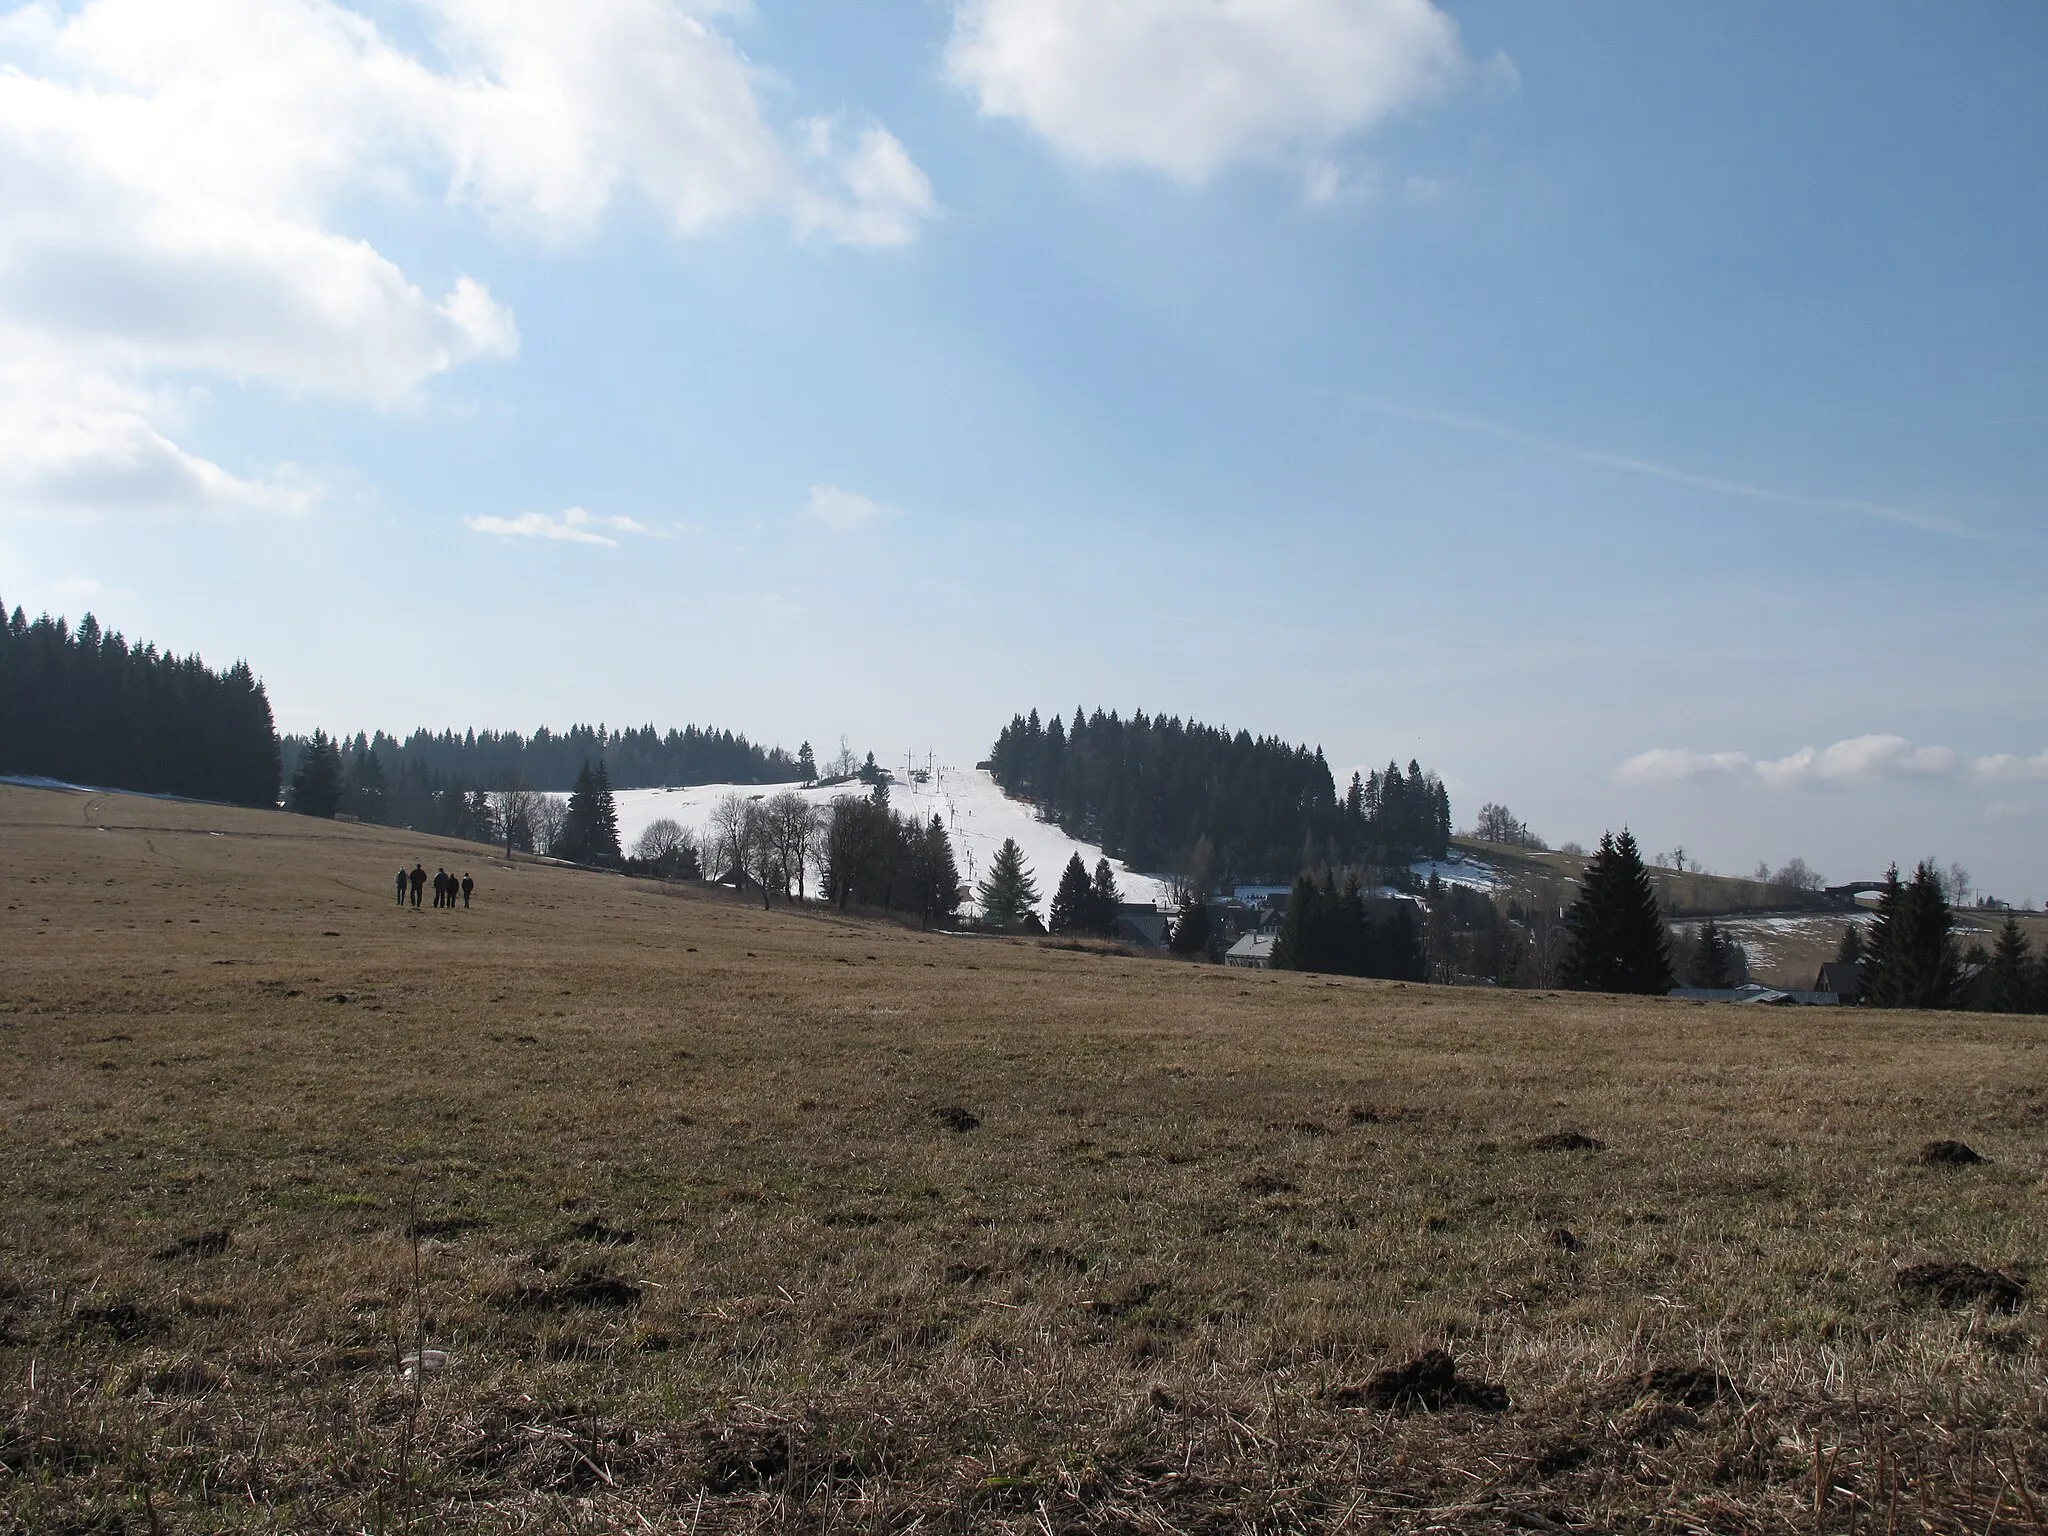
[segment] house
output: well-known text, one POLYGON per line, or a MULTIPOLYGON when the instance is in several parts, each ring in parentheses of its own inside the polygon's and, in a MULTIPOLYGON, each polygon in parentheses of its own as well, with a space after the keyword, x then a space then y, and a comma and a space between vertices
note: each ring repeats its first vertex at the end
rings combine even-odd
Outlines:
POLYGON ((1121 903, 1110 933, 1113 939, 1146 948, 1165 949, 1169 943, 1168 917, 1153 903, 1121 903))
POLYGON ((1821 965, 1812 990, 1836 994, 1844 1004, 1854 1004, 1860 1000, 1863 962, 1858 960, 1828 962, 1821 965))
POLYGON ((1223 958, 1226 965, 1241 968, 1272 969, 1272 955, 1277 933, 1269 931, 1246 933, 1226 951, 1223 958))
POLYGON ((1752 983, 1738 988, 1720 989, 1673 987, 1667 995, 1673 998, 1698 1002, 1718 1002, 1754 1006, 1825 1006, 1837 1004, 1840 1000, 1836 993, 1817 990, 1789 990, 1775 989, 1752 983))

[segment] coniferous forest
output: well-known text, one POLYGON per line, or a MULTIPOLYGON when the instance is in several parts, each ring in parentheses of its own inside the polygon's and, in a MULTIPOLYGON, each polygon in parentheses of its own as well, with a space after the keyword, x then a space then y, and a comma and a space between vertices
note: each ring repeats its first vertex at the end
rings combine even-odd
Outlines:
POLYGON ((268 808, 277 802, 281 766, 271 710, 263 685, 244 662, 213 671, 197 655, 180 657, 149 644, 131 647, 120 633, 103 630, 90 613, 72 630, 62 618, 28 620, 18 606, 0 627, 0 772, 268 808))
POLYGON ((1038 804, 1070 835, 1092 841, 1137 869, 1182 869, 1202 837, 1213 847, 1215 873, 1226 878, 1290 882, 1302 869, 1357 864, 1390 865, 1446 854, 1451 833, 1450 802, 1441 782, 1414 762, 1353 778, 1340 794, 1321 750, 1166 717, 1075 712, 1070 726, 1056 714, 1045 724, 1035 709, 1001 730, 988 762, 994 779, 1008 794, 1038 804))
MULTIPOLYGON (((544 726, 527 736, 515 731, 414 731, 402 738, 380 731, 343 743, 348 750, 376 753, 387 776, 420 772, 437 784, 487 789, 518 788, 555 792, 570 791, 584 765, 603 762, 615 789, 726 783, 775 784, 802 781, 806 776, 797 759, 781 748, 759 746, 732 732, 692 725, 662 733, 651 725, 619 731, 580 723, 559 734, 544 726)), ((286 757, 293 758, 303 743, 287 738, 286 757)))

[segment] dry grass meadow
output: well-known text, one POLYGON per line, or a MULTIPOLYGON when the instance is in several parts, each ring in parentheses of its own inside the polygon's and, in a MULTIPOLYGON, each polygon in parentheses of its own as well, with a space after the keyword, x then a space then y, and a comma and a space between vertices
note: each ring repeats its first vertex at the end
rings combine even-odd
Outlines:
POLYGON ((1729 1008, 1252 974, 1027 943, 960 939, 527 864, 388 831, 129 798, 0 790, 0 1531, 1570 1531, 1999 1532, 2041 1530, 2048 1505, 2048 1385, 2040 1268, 2048 1235, 2048 1020, 1729 1008), (396 910, 390 877, 416 857, 477 875, 473 911, 396 910), (1929 1166, 1923 1143, 1963 1140, 1987 1162, 1929 1166))

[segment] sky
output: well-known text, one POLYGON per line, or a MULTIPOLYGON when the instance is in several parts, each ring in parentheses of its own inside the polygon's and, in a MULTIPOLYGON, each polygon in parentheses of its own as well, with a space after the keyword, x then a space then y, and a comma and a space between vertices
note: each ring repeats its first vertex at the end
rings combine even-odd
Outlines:
POLYGON ((257 669, 285 731, 706 722, 774 743, 978 759, 1013 712, 1144 709, 1319 744, 1337 768, 1415 757, 1445 775, 1460 825, 1499 800, 1554 843, 1620 828, 1724 873, 1799 857, 1841 881, 1934 855, 2006 900, 2048 898, 2048 627, 2042 518, 2048 471, 2048 12, 2032 6, 1364 0, 347 0, 0 0, 0 599, 257 669))

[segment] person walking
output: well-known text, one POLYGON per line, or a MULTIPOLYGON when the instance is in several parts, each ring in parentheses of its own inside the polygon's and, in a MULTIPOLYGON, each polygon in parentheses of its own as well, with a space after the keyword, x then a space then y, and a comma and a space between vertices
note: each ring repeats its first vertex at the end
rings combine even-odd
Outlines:
POLYGON ((408 871, 401 865, 397 872, 396 881, 397 904, 403 907, 406 903, 409 880, 408 871))
POLYGON ((470 906, 471 897, 474 887, 474 881, 466 871, 460 881, 463 908, 467 910, 470 906))
POLYGON ((448 879, 445 869, 438 869, 434 878, 435 899, 434 903, 435 909, 444 908, 447 904, 447 891, 448 879))
POLYGON ((420 909, 423 891, 427 878, 423 866, 417 862, 410 876, 411 902, 415 910, 420 909))

